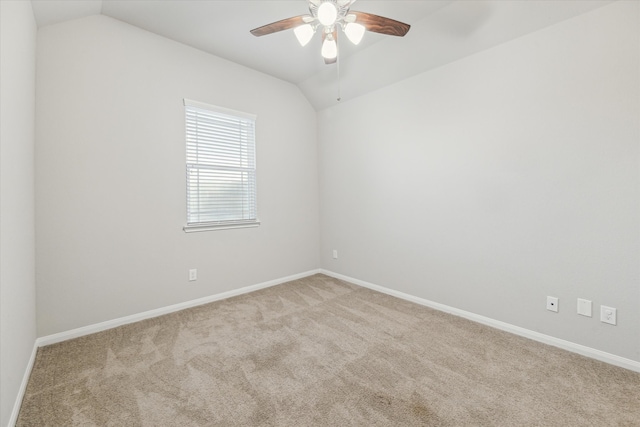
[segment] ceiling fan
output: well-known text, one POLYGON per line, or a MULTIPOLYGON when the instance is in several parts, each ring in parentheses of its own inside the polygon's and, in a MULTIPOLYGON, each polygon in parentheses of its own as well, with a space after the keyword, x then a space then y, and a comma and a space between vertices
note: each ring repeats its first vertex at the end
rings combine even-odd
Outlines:
POLYGON ((310 41, 318 28, 321 28, 322 42, 321 53, 326 64, 331 64, 337 62, 337 28, 340 27, 350 41, 356 45, 360 43, 366 30, 383 34, 403 37, 409 30, 410 25, 388 18, 368 13, 349 10, 351 6, 356 0, 308 0, 310 14, 296 16, 271 23, 251 30, 251 34, 257 37, 293 28, 299 42, 303 47, 310 41))

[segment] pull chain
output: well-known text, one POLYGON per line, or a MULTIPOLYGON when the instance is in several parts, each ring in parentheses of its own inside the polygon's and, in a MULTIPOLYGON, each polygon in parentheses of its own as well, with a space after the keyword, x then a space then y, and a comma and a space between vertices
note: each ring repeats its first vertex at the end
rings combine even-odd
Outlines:
POLYGON ((337 51, 336 64, 337 74, 338 94, 337 101, 340 102, 341 100, 341 92, 340 71, 340 57, 339 53, 340 49, 339 49, 337 33, 336 31, 336 45, 337 51))

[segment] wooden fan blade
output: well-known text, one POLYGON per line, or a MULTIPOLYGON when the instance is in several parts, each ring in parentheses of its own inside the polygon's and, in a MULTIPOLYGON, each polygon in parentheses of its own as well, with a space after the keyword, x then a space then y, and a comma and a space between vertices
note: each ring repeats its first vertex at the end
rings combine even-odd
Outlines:
POLYGON ((349 11, 349 15, 353 14, 356 18, 355 22, 364 26, 369 31, 375 32, 383 34, 403 37, 410 30, 410 25, 388 18, 364 12, 349 11))
POLYGON ((304 17, 309 15, 300 15, 271 23, 254 29, 250 31, 253 35, 257 37, 293 28, 297 27, 301 25, 305 24, 304 17))
POLYGON ((333 64, 337 62, 337 57, 332 59, 323 58, 326 65, 330 65, 333 64))
MULTIPOLYGON (((335 58, 329 59, 323 57, 325 64, 328 65, 333 64, 337 62, 337 55, 335 58)), ((332 32, 333 40, 336 40, 336 44, 337 42, 337 30, 334 29, 333 34, 332 32)), ((326 34, 323 30, 322 35, 322 41, 324 44, 325 37, 326 39, 326 34)))

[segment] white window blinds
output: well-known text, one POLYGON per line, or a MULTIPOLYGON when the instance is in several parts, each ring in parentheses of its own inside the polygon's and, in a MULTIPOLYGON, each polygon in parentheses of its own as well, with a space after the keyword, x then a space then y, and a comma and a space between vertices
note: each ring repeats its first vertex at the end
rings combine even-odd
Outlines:
POLYGON ((185 99, 186 137, 187 211, 187 225, 184 231, 200 231, 204 229, 244 227, 258 225, 257 214, 255 140, 255 116, 248 114, 229 110, 185 99))

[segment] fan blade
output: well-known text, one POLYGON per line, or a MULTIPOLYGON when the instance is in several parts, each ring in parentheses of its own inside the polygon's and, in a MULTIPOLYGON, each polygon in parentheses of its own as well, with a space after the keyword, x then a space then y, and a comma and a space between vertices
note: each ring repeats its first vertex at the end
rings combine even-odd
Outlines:
POLYGON ((337 62, 337 57, 332 59, 323 58, 326 65, 330 65, 333 64, 337 62))
MULTIPOLYGON (((328 65, 333 64, 337 62, 337 55, 335 58, 329 59, 323 57, 325 64, 328 65)), ((335 28, 332 34, 333 38, 334 41, 335 39, 337 44, 337 31, 335 28)), ((326 37, 326 34, 323 30, 322 35, 322 41, 324 44, 324 41, 326 37)))
POLYGON ((253 35, 257 37, 293 28, 297 27, 306 23, 304 19, 307 15, 300 15, 271 23, 254 29, 250 31, 253 35))
POLYGON ((349 11, 349 15, 353 14, 356 17, 355 22, 364 26, 369 31, 375 32, 387 35, 399 36, 401 37, 407 34, 410 28, 410 25, 388 18, 364 12, 349 11))

